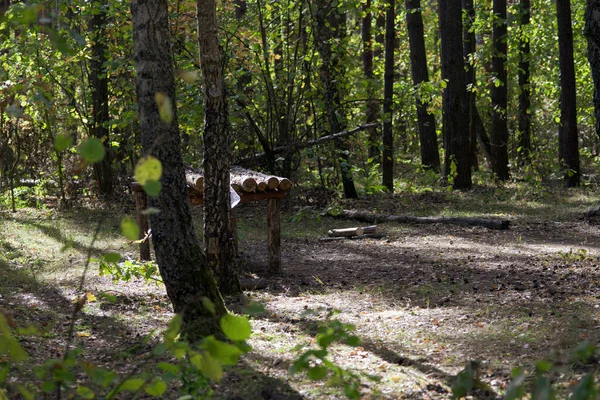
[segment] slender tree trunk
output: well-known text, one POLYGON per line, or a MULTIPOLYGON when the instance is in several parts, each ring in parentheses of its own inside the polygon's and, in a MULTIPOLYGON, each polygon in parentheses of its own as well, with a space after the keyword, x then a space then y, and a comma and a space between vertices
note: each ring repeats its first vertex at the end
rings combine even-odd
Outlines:
POLYGON ((476 171, 479 167, 477 153, 477 141, 476 110, 476 72, 471 58, 476 50, 476 41, 475 34, 472 28, 475 20, 475 13, 473 0, 462 0, 462 6, 464 11, 463 42, 463 56, 465 60, 466 80, 468 103, 468 121, 470 144, 472 155, 472 166, 476 171))
POLYGON ((412 77, 415 90, 416 104, 420 143, 421 161, 422 165, 433 169, 439 171, 440 165, 440 161, 438 149, 435 118, 433 114, 428 112, 428 107, 429 99, 422 99, 419 93, 419 86, 424 83, 429 82, 429 78, 424 37, 424 29, 422 17, 420 0, 406 0, 406 17, 409 40, 409 48, 410 52, 412 77))
POLYGON ((204 174, 204 240, 209 264, 217 275, 220 291, 227 294, 241 293, 241 288, 237 273, 237 258, 233 228, 231 224, 230 189, 230 177, 231 161, 233 157, 232 136, 228 116, 228 107, 218 37, 215 0, 197 0, 198 20, 198 37, 203 84, 205 116, 205 123, 203 136, 204 150, 203 164, 204 174))
POLYGON ((175 103, 175 87, 169 31, 167 0, 134 0, 131 4, 134 42, 134 57, 137 74, 136 81, 143 149, 145 154, 158 158, 162 165, 162 189, 158 197, 150 197, 147 206, 157 208, 160 212, 150 216, 152 228, 152 239, 159 268, 168 295, 176 313, 183 316, 183 334, 191 340, 196 340, 205 335, 219 333, 218 318, 227 312, 217 286, 214 276, 193 229, 189 202, 180 147, 181 143, 176 111, 173 106, 172 121, 168 122, 160 116, 156 98, 165 102, 175 103), (201 305, 205 297, 215 304, 216 316, 201 305))
POLYGON ((92 117, 90 130, 93 136, 99 139, 103 142, 105 149, 105 156, 102 161, 93 165, 100 192, 104 195, 111 195, 113 192, 113 176, 111 167, 112 161, 108 127, 107 126, 109 119, 109 104, 108 77, 104 69, 104 64, 106 61, 106 38, 105 27, 107 20, 107 10, 108 6, 107 1, 103 0, 97 3, 92 6, 97 8, 92 14, 89 25, 89 29, 93 37, 93 42, 91 48, 90 71, 89 75, 90 91, 92 99, 92 117))
POLYGON ((586 23, 584 32, 587 40, 588 56, 588 60, 590 64, 594 85, 594 105, 596 121, 595 126, 596 133, 600 138, 600 0, 587 0, 587 4, 585 16, 586 23))
POLYGON ((234 0, 235 10, 235 16, 237 20, 241 20, 243 18, 247 11, 247 4, 245 0, 234 0))
MULTIPOLYGON (((373 16, 372 9, 372 4, 371 0, 367 0, 363 5, 362 33, 363 49, 362 57, 363 61, 363 71, 367 86, 366 122, 367 124, 376 122, 379 116, 379 107, 376 98, 376 83, 374 78, 373 65, 374 54, 373 49, 373 37, 371 32, 373 16)), ((368 130, 369 143, 368 144, 368 155, 372 162, 376 164, 380 163, 380 155, 378 131, 377 127, 373 127, 368 130)))
MULTIPOLYGON (((345 110, 342 104, 341 82, 346 78, 341 53, 343 46, 337 45, 333 48, 333 41, 340 42, 345 41, 345 17, 337 8, 337 2, 330 0, 317 0, 315 4, 315 36, 322 63, 320 70, 320 76, 323 87, 329 125, 333 133, 345 130, 346 122, 345 110)), ((340 166, 345 198, 354 198, 358 197, 350 169, 348 146, 343 139, 336 140, 336 147, 340 152, 340 166)))
POLYGON ((443 93, 443 131, 445 152, 444 169, 444 175, 451 180, 454 189, 468 189, 472 187, 471 172, 471 153, 467 118, 459 117, 467 115, 468 109, 465 81, 462 36, 462 9, 460 0, 438 0, 438 11, 441 39, 441 56, 442 78, 448 83, 443 93))
POLYGON ((507 59, 507 39, 506 0, 493 0, 493 34, 492 74, 493 78, 491 89, 492 105, 492 126, 491 131, 492 169, 498 179, 505 180, 509 178, 507 110, 507 69, 506 65, 507 59))
POLYGON ((559 57, 561 92, 560 99, 561 119, 558 132, 559 138, 559 160, 564 171, 565 186, 569 187, 578 186, 580 179, 580 166, 578 144, 578 136, 576 110, 576 91, 575 74, 573 52, 573 37, 571 19, 570 0, 557 0, 556 4, 558 24, 559 57))
POLYGON ((521 37, 519 43, 519 54, 518 81, 520 90, 519 95, 518 120, 519 140, 520 153, 522 161, 528 161, 532 150, 531 137, 531 119, 530 108, 531 104, 530 75, 530 42, 527 31, 530 24, 531 3, 530 0, 520 0, 519 20, 520 20, 521 37))
POLYGON ((393 92, 394 70, 395 14, 395 0, 387 0, 386 19, 385 50, 384 83, 383 119, 383 129, 382 142, 383 146, 382 163, 382 184, 391 192, 393 192, 394 152, 393 141, 393 92))

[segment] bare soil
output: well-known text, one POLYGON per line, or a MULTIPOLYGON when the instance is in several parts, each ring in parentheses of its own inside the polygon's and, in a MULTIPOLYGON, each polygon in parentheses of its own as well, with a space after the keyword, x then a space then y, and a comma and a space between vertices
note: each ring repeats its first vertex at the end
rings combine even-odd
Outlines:
MULTIPOLYGON (((313 197, 299 193, 296 200, 285 204, 282 249, 283 275, 266 277, 267 253, 263 204, 249 205, 239 211, 241 263, 247 277, 266 279, 266 287, 227 300, 230 310, 239 311, 251 300, 265 304, 266 313, 251 320, 255 332, 250 342, 254 350, 226 374, 222 383, 214 386, 215 399, 343 399, 341 389, 323 382, 314 382, 301 375, 290 375, 288 370, 300 344, 313 346, 318 325, 333 317, 355 325, 361 347, 335 346, 332 359, 347 370, 380 376, 380 383, 364 379, 361 388, 364 399, 450 399, 452 378, 468 363, 477 359, 477 374, 489 389, 472 392, 472 398, 500 398, 510 379, 511 368, 522 365, 530 372, 538 359, 550 360, 556 365, 552 377, 566 394, 581 374, 597 366, 572 364, 571 350, 584 340, 598 344, 600 321, 600 235, 594 220, 580 219, 592 200, 575 200, 566 207, 540 209, 506 199, 503 213, 484 212, 478 216, 507 217, 513 222, 507 231, 449 225, 420 225, 378 224, 378 237, 323 241, 328 229, 361 225, 353 221, 320 216, 324 193, 313 197)), ((95 220, 107 219, 92 252, 94 257, 109 249, 135 259, 136 249, 118 237, 118 224, 124 210, 85 210, 67 212, 22 210, 15 214, 2 211, 0 233, 0 307, 11 312, 19 326, 39 325, 45 334, 19 338, 35 363, 62 356, 72 316, 73 299, 87 292, 94 296, 76 317, 73 346, 81 348, 85 359, 123 374, 140 372, 152 358, 151 351, 173 314, 162 287, 142 282, 114 283, 108 278, 98 276, 96 264, 91 264, 82 287, 81 274, 95 220), (103 300, 102 295, 109 292, 117 296, 116 304, 103 300)), ((386 197, 336 204, 341 207, 400 214, 454 215, 446 195, 433 193, 404 199, 386 197)), ((10 384, 31 380, 30 365, 11 371, 10 384)), ((453 203, 465 216, 474 199, 461 197, 453 203)), ((167 397, 177 398, 174 390, 167 397)))

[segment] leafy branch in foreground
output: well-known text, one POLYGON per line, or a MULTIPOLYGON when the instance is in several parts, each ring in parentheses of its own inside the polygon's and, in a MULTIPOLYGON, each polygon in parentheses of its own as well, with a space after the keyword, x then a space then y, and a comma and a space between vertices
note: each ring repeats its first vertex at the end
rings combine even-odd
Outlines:
MULTIPOLYGON (((345 344, 352 347, 356 347, 360 346, 360 338, 352 333, 355 329, 355 325, 344 323, 336 319, 330 321, 331 311, 327 316, 327 321, 318 329, 318 333, 316 337, 317 349, 309 349, 300 354, 291 366, 290 371, 293 374, 301 372, 305 372, 309 379, 314 380, 322 380, 328 378, 328 383, 333 386, 338 386, 342 388, 346 397, 353 399, 358 399, 361 395, 359 390, 362 376, 374 381, 380 381, 379 377, 366 374, 358 374, 352 371, 345 369, 330 360, 331 346, 336 343, 345 344)), ((302 351, 307 345, 301 344, 294 348, 295 351, 302 351)))
MULTIPOLYGON (((544 400, 557 399, 557 392, 555 388, 559 383, 551 380, 551 373, 556 372, 553 364, 548 361, 537 361, 534 374, 528 374, 524 369, 519 367, 512 370, 512 380, 506 388, 503 398, 505 400, 515 400, 525 398, 544 400)), ((596 377, 598 361, 598 354, 597 347, 588 342, 583 342, 576 347, 572 354, 572 366, 579 366, 593 364, 597 365, 592 371, 582 376, 572 388, 569 400, 592 400, 597 399, 600 392, 600 384, 596 383, 596 377)), ((462 371, 458 373, 452 386, 453 398, 458 399, 464 398, 475 389, 482 389, 481 384, 486 385, 478 379, 476 368, 472 368, 474 363, 470 362, 462 371)))
MULTIPOLYGON (((220 323, 222 331, 229 343, 210 336, 195 345, 183 340, 178 340, 182 322, 181 318, 177 316, 171 320, 162 340, 139 364, 134 371, 145 366, 145 370, 123 376, 108 368, 100 367, 84 359, 82 351, 78 349, 68 351, 62 359, 48 359, 44 363, 33 368, 35 381, 27 384, 15 383, 8 379, 12 369, 20 369, 29 356, 13 333, 25 335, 36 331, 13 328, 4 314, 0 312, 0 360, 0 400, 8 399, 9 393, 17 392, 27 400, 57 392, 57 398, 79 398, 90 399, 98 397, 114 400, 121 393, 144 394, 151 397, 162 398, 172 384, 184 382, 179 389, 185 398, 211 398, 211 382, 218 382, 222 379, 224 367, 236 365, 241 355, 247 353, 251 348, 245 341, 253 334, 247 317, 228 314, 221 318, 220 323)), ((205 305, 211 304, 205 300, 205 305)))

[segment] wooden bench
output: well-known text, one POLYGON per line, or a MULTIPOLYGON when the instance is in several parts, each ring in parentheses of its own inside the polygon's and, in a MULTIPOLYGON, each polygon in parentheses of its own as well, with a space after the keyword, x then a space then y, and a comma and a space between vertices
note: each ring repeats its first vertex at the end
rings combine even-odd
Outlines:
MULTIPOLYGON (((285 198, 292 186, 291 180, 285 178, 263 174, 258 172, 237 167, 233 167, 230 174, 232 187, 240 197, 240 203, 246 203, 266 200, 267 206, 268 254, 268 264, 267 273, 272 274, 279 274, 281 270, 280 204, 281 200, 285 198)), ((149 228, 148 216, 141 212, 147 208, 147 196, 139 182, 132 182, 131 187, 135 197, 137 222, 140 230, 140 260, 150 260, 150 243, 146 236, 149 228)), ((186 179, 190 203, 194 206, 204 204, 203 192, 204 188, 204 179, 202 171, 189 168, 186 172, 186 179)), ((237 239, 235 209, 231 209, 232 223, 237 247, 237 239)))

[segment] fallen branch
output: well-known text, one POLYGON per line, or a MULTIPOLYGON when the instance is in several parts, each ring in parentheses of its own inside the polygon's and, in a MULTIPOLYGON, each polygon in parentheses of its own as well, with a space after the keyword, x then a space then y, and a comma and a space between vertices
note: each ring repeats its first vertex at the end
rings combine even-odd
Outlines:
MULTIPOLYGON (((378 126, 378 123, 372 123, 360 125, 355 128, 328 135, 312 140, 300 143, 294 143, 282 146, 276 147, 271 150, 270 154, 279 154, 297 150, 309 147, 346 136, 350 135, 359 131, 378 126)), ((249 161, 265 157, 267 153, 263 152, 261 153, 257 153, 253 155, 245 157, 236 161, 238 163, 243 164, 249 161)))
POLYGON ((431 224, 436 223, 472 226, 481 226, 489 229, 502 230, 509 229, 510 220, 498 220, 482 218, 460 217, 425 217, 379 214, 361 212, 354 210, 344 210, 336 216, 353 219, 364 222, 387 222, 410 223, 431 224))

